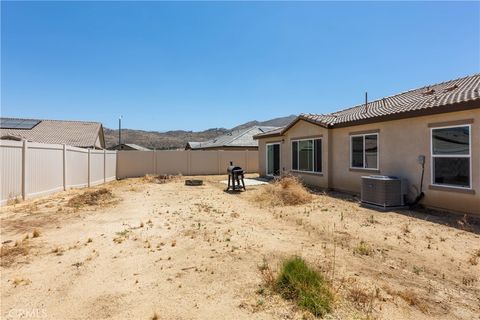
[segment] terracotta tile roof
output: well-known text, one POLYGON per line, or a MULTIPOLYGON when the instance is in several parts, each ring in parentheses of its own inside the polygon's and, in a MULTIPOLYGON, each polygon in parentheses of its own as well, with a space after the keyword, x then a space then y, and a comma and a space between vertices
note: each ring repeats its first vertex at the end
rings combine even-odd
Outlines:
MULTIPOLYGON (((299 117, 277 134, 282 134, 299 120, 305 120, 326 127, 337 127, 360 124, 366 122, 377 122, 384 121, 395 116, 400 117, 406 117, 418 115, 420 113, 434 113, 443 111, 448 112, 447 107, 472 102, 480 103, 480 73, 469 76, 415 89, 373 101, 361 104, 336 112, 328 114, 301 114, 299 117)), ((263 137, 273 135, 268 133, 256 135, 256 137, 263 137)))
MULTIPOLYGON (((104 147, 103 129, 101 123, 97 122, 72 121, 54 120, 47 120, 27 119, 41 121, 31 129, 14 129, 0 128, 0 135, 1 139, 16 139, 23 140, 23 139, 34 142, 57 144, 65 144, 78 147, 95 147, 97 142, 97 147, 104 147), (97 138, 98 140, 100 134, 100 145, 98 145, 97 138)), ((0 118, 3 120, 17 119, 19 118, 0 118)))

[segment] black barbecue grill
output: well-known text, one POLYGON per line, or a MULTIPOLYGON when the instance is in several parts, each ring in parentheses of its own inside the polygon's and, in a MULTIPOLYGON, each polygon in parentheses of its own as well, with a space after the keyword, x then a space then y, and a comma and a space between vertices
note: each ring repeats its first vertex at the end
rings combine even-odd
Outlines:
POLYGON ((226 191, 233 190, 231 191, 235 191, 242 190, 240 189, 246 190, 244 180, 244 171, 241 167, 235 166, 234 167, 233 162, 230 162, 230 166, 227 168, 228 178, 228 185, 226 191), (240 183, 241 180, 241 185, 240 183))

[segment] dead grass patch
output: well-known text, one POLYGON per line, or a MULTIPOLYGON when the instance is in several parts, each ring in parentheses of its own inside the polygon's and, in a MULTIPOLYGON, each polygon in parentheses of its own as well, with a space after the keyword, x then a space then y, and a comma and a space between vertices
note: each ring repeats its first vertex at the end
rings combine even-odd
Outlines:
POLYGON ((364 255, 368 256, 373 255, 374 251, 369 244, 362 240, 353 250, 354 254, 364 255))
POLYGON ((407 289, 403 291, 397 291, 396 294, 405 301, 408 305, 417 307, 418 309, 424 313, 428 312, 427 311, 427 305, 420 299, 416 293, 416 292, 411 289, 407 289))
POLYGON ((478 263, 480 256, 480 249, 478 249, 474 251, 468 260, 471 265, 478 265, 478 263))
POLYGON ((36 238, 40 236, 40 231, 36 229, 34 229, 32 234, 32 238, 36 238))
POLYGON ((165 183, 178 181, 183 177, 180 175, 169 175, 165 174, 159 175, 146 174, 142 179, 143 182, 150 183, 164 184, 165 183))
POLYGON ((18 213, 35 213, 39 211, 39 208, 37 203, 35 202, 31 203, 21 203, 13 209, 12 210, 13 212, 18 213))
POLYGON ((18 204, 22 201, 20 197, 12 197, 14 198, 9 198, 7 201, 6 205, 9 206, 18 204))
POLYGON ((0 266, 4 267, 8 267, 12 265, 16 260, 20 256, 28 256, 30 248, 28 241, 24 240, 25 241, 18 241, 12 246, 6 245, 2 245, 0 249, 0 266))
POLYGON ((254 198, 255 201, 264 204, 272 206, 284 206, 305 204, 311 202, 313 198, 312 194, 305 188, 298 178, 291 176, 286 176, 271 184, 265 186, 258 191, 254 198))
POLYGON ((12 280, 12 283, 15 287, 23 285, 23 286, 28 285, 31 283, 31 280, 24 278, 16 278, 12 280))
POLYGON ((95 206, 106 205, 110 203, 114 197, 112 192, 106 188, 102 188, 95 190, 89 190, 84 192, 69 199, 67 203, 68 207, 80 208, 86 206, 95 206))
POLYGON ((358 284, 353 284, 347 291, 347 296, 349 300, 353 302, 356 307, 370 314, 372 313, 374 301, 379 297, 379 289, 371 290, 363 287, 358 284))

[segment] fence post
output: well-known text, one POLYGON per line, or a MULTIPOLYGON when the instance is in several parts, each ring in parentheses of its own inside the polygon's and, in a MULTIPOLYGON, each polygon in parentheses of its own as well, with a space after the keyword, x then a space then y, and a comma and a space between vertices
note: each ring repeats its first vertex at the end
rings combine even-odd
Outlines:
POLYGON ((187 173, 188 171, 187 175, 191 175, 191 150, 187 150, 187 173))
POLYGON ((63 144, 63 189, 64 191, 67 190, 67 149, 66 144, 63 144))
POLYGON ((156 161, 156 151, 154 147, 153 151, 152 156, 153 154, 152 159, 153 157, 153 170, 154 172, 152 173, 156 175, 157 174, 156 161))
POLYGON ((27 140, 23 140, 22 153, 22 199, 25 200, 27 196, 27 191, 26 193, 27 187, 26 189, 26 184, 27 178, 26 180, 27 172, 27 156, 28 144, 27 140))
POLYGON ((89 187, 91 186, 90 175, 91 168, 90 168, 91 166, 90 162, 91 158, 91 149, 88 149, 88 159, 87 176, 88 176, 87 181, 87 186, 89 187))
POLYGON ((106 172, 107 164, 106 166, 107 160, 106 162, 107 153, 105 148, 104 151, 104 167, 103 165, 104 169, 103 167, 104 173, 104 183, 106 183, 106 172))

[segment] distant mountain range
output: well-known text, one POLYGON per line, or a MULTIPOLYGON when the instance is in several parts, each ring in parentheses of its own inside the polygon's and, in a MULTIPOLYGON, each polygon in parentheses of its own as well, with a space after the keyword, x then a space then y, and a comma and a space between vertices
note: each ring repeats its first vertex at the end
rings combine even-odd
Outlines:
MULTIPOLYGON (((230 129, 222 128, 214 128, 196 132, 194 131, 176 130, 163 132, 153 131, 148 131, 129 129, 122 129, 122 142, 136 144, 149 148, 164 149, 169 149, 184 148, 188 141, 205 141, 226 133, 230 131, 242 129, 257 125, 268 126, 274 126, 281 127, 286 125, 295 119, 296 115, 292 115, 284 117, 276 118, 265 121, 252 121, 242 124, 230 129)), ((118 129, 113 129, 105 128, 104 132, 107 147, 111 147, 118 144, 118 129)))

